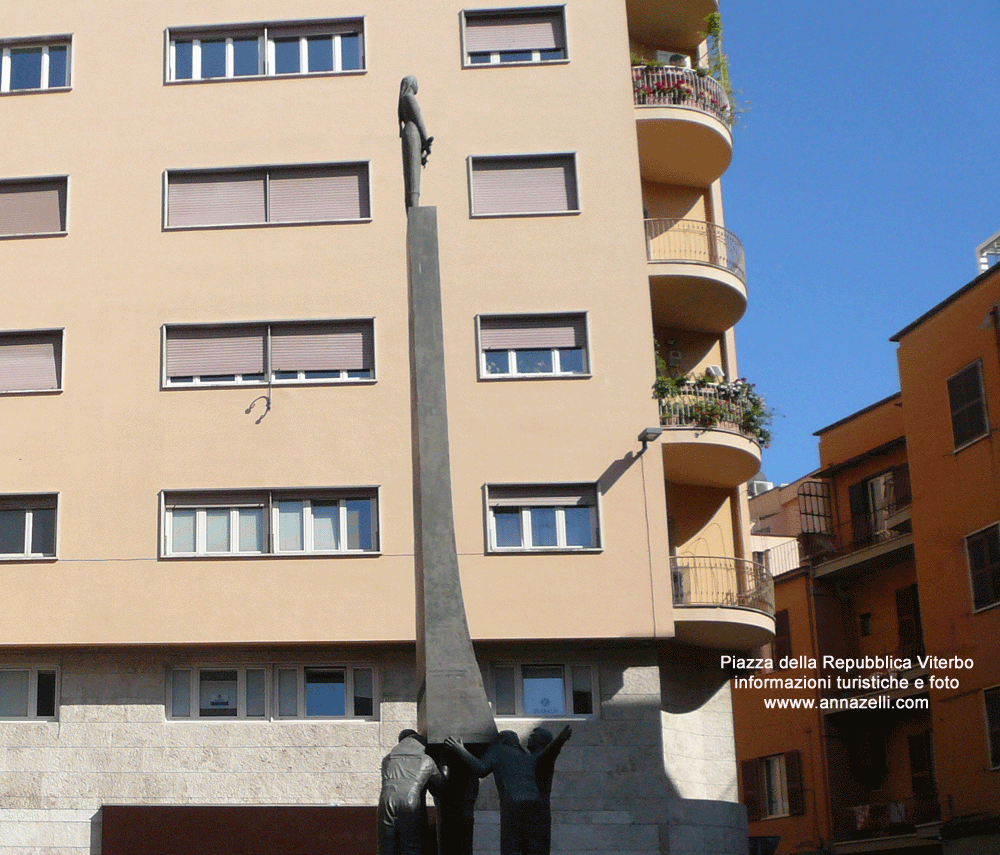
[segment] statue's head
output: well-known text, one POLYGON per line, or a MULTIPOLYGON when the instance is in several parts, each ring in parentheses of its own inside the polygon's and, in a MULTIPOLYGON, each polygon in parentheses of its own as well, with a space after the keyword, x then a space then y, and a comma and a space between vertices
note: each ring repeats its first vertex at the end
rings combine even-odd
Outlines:
POLYGON ((543 727, 535 727, 529 735, 527 742, 527 748, 529 752, 536 753, 542 750, 552 742, 554 738, 553 734, 547 729, 543 727))
POLYGON ((410 737, 417 737, 419 740, 419 735, 417 731, 411 728, 408 728, 401 730, 398 736, 398 742, 401 742, 406 739, 410 737))
POLYGON ((509 730, 499 731, 497 739, 498 744, 504 745, 517 748, 521 748, 520 742, 516 732, 509 730))
POLYGON ((418 91, 418 85, 416 77, 411 75, 407 75, 402 80, 400 86, 400 98, 403 98, 405 95, 410 94, 416 95, 418 91))

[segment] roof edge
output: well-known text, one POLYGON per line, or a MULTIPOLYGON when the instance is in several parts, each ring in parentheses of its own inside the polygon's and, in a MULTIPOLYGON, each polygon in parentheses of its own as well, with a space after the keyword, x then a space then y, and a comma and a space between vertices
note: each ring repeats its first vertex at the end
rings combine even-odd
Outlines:
POLYGON ((901 338, 954 302, 968 292, 972 290, 992 275, 1000 273, 1000 263, 985 270, 971 281, 947 297, 894 335, 889 338, 890 342, 899 343, 901 338))
POLYGON ((814 432, 813 435, 818 437, 825 433, 877 408, 885 404, 894 399, 901 397, 901 391, 898 391, 841 419, 814 432))

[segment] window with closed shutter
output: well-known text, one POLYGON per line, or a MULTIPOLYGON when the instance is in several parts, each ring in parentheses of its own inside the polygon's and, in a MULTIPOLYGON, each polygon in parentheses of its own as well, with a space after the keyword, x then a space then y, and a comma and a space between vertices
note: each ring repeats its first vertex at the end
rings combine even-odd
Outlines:
POLYGON ((468 11, 464 13, 464 41, 466 65, 521 63, 541 63, 567 59, 564 13, 563 7, 545 7, 534 9, 468 11))
POLYGON ((32 392, 55 391, 61 389, 61 364, 62 330, 38 331, 0 333, 0 392, 32 392))
POLYGON ((370 213, 367 163, 313 165, 298 167, 270 167, 241 170, 223 170, 167 173, 166 228, 191 228, 213 226, 240 226, 287 223, 324 223, 367 219, 370 213))
POLYGON ((539 377, 550 375, 584 375, 589 373, 589 362, 587 354, 586 317, 582 314, 552 315, 481 316, 479 320, 480 354, 480 376, 484 378, 539 377))
POLYGON ((526 214, 576 213, 579 209, 576 180, 575 159, 572 154, 472 157, 471 162, 471 206, 473 216, 496 216, 526 214))
POLYGON ((11 181, 0 181, 0 236, 59 234, 66 231, 67 177, 31 179, 11 181))

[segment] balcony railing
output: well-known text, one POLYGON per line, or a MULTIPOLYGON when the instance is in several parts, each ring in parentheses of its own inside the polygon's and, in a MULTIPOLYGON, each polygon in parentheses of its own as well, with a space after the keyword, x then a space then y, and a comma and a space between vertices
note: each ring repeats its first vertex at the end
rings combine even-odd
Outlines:
POLYGON ((754 609, 773 615, 775 610, 772 578, 763 566, 750 560, 728 557, 704 556, 679 556, 670 558, 674 605, 684 606, 738 607, 754 609))
POLYGON ((725 90, 715 79, 707 75, 703 76, 692 70, 670 66, 658 67, 634 66, 632 70, 634 99, 635 106, 677 106, 699 110, 713 116, 727 125, 732 125, 732 111, 725 90))
POLYGON ((696 381, 679 383, 675 392, 660 399, 660 420, 663 427, 698 428, 706 430, 721 430, 738 433, 765 447, 771 439, 767 427, 770 422, 770 412, 761 398, 754 393, 751 385, 743 381, 721 384, 700 384, 696 381))
POLYGON ((722 227, 705 221, 685 219, 646 219, 645 232, 648 261, 656 263, 679 262, 688 262, 712 265, 728 270, 745 283, 746 277, 744 252, 740 241, 733 233, 722 227))
POLYGON ((941 820, 941 811, 936 789, 896 801, 884 801, 852 806, 838 817, 836 836, 839 840, 853 840, 886 836, 899 836, 913 832, 916 825, 941 820))

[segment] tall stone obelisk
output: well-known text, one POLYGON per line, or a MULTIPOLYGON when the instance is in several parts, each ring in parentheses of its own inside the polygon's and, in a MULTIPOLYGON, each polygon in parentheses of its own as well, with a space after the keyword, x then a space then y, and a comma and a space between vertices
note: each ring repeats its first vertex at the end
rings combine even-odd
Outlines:
POLYGON ((442 743, 447 736, 456 736, 470 743, 488 743, 497 733, 470 638, 459 573, 453 515, 444 363, 443 330, 436 208, 419 206, 421 168, 426 162, 433 138, 428 135, 416 100, 417 80, 409 75, 401 81, 398 115, 403 158, 407 232, 410 339, 411 406, 416 595, 416 638, 418 678, 418 728, 431 744, 442 743))

